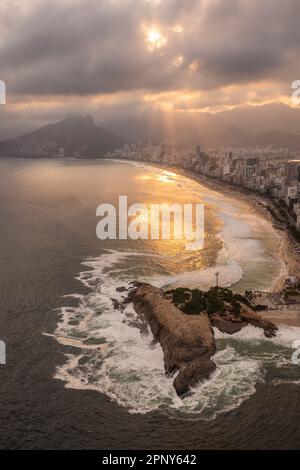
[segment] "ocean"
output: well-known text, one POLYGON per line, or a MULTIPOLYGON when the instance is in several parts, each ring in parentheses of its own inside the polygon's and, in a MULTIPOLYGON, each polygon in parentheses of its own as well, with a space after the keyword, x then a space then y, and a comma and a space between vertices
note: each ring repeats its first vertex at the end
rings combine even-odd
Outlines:
POLYGON ((232 337, 217 332, 216 374, 205 385, 197 387, 191 397, 181 400, 174 392, 172 381, 164 375, 162 350, 149 335, 141 334, 135 313, 130 304, 123 312, 113 307, 126 294, 117 291, 117 287, 128 287, 133 280, 142 280, 161 287, 185 286, 206 289, 215 284, 215 273, 219 272, 220 285, 230 287, 237 292, 272 289, 285 269, 279 254, 280 238, 269 223, 250 210, 244 202, 232 199, 173 172, 137 162, 54 160, 0 160, 1 263, 0 268, 0 338, 7 344, 7 365, 0 366, 1 426, 1 448, 144 449, 201 449, 298 448, 300 435, 299 368, 291 363, 292 342, 300 338, 300 328, 282 325, 275 339, 267 340, 259 329, 248 327, 232 337), (102 203, 118 204, 118 195, 127 195, 129 203, 203 203, 205 207, 205 245, 202 251, 186 251, 182 240, 99 240, 96 236, 96 207, 102 203))

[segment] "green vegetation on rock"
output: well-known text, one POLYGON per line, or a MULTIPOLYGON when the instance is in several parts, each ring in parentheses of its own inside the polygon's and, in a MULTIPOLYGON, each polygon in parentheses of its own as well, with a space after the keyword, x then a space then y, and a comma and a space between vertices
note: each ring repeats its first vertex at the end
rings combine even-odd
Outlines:
POLYGON ((235 294, 229 289, 217 287, 212 287, 206 292, 200 291, 199 289, 179 288, 165 292, 165 296, 170 299, 180 310, 187 314, 199 314, 205 310, 210 316, 217 312, 224 313, 228 304, 233 308, 233 312, 237 315, 239 315, 241 307, 241 303, 255 309, 254 305, 250 302, 249 297, 251 297, 248 292, 246 297, 239 294, 235 294))

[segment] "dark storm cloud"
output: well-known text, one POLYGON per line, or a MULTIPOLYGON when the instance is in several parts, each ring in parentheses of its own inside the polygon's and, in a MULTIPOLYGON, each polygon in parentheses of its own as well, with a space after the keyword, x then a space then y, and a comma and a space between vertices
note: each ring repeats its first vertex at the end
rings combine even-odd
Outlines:
POLYGON ((6 80, 11 92, 20 94, 37 95, 103 94, 124 91, 147 90, 156 92, 186 88, 205 90, 264 79, 286 80, 291 81, 297 77, 300 30, 298 24, 300 9, 299 0, 287 0, 283 3, 276 0, 116 0, 77 0, 51 1, 37 0, 32 2, 32 8, 22 8, 22 2, 7 2, 12 7, 4 9, 1 21, 2 25, 0 47, 1 78, 6 80), (165 46, 152 52, 147 49, 144 26, 156 25, 168 40, 165 46), (172 28, 178 23, 185 29, 182 34, 172 28), (189 68, 196 60, 199 65, 198 71, 189 68), (182 64, 175 66, 178 56, 183 56, 182 64))
POLYGON ((231 0, 227 2, 212 1, 206 15, 204 28, 209 37, 208 43, 202 48, 195 51, 202 62, 205 75, 211 81, 211 85, 243 83, 262 79, 269 80, 286 80, 290 81, 292 76, 297 76, 298 63, 297 59, 300 36, 298 21, 300 10, 300 3, 296 0, 289 0, 285 2, 278 2, 273 0, 257 1, 231 0))

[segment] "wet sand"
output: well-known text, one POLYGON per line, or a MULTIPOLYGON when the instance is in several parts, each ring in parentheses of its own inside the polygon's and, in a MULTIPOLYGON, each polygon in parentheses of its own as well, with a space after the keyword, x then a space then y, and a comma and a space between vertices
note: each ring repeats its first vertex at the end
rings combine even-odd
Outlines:
POLYGON ((272 291, 280 291, 283 287, 288 276, 300 278, 300 255, 296 253, 289 235, 285 230, 281 230, 276 226, 276 222, 267 208, 267 207, 272 205, 272 202, 266 198, 258 194, 254 193, 253 194, 247 193, 241 188, 234 188, 230 187, 225 183, 215 180, 211 180, 205 177, 186 170, 181 170, 174 167, 174 171, 181 175, 186 176, 215 191, 220 192, 233 199, 246 203, 249 208, 249 210, 266 220, 271 224, 281 239, 279 251, 279 255, 286 267, 286 270, 283 270, 281 275, 275 285, 272 291))
MULTIPOLYGON (((238 189, 233 189, 222 183, 223 182, 213 181, 186 171, 182 173, 187 175, 202 184, 210 188, 223 193, 234 199, 242 200, 248 205, 249 209, 270 222, 280 237, 281 241, 279 249, 279 256, 283 261, 285 266, 280 275, 273 288, 273 293, 280 292, 283 288, 289 275, 300 279, 300 256, 294 250, 292 241, 289 234, 283 230, 279 230, 276 226, 276 222, 266 207, 273 203, 258 194, 248 194, 238 189)), ((300 327, 300 304, 294 305, 278 305, 278 307, 262 314, 262 316, 278 325, 283 324, 293 326, 300 327)))
MULTIPOLYGON (((239 202, 241 201, 247 204, 249 211, 251 211, 269 222, 280 237, 279 256, 282 260, 284 265, 281 273, 274 285, 272 291, 273 293, 280 292, 285 285, 286 281, 289 276, 295 277, 300 279, 300 256, 294 249, 296 242, 291 239, 291 235, 284 230, 280 230, 277 226, 277 222, 268 210, 268 206, 272 208, 272 201, 256 193, 251 194, 242 188, 235 187, 231 187, 225 183, 217 180, 212 180, 205 177, 186 170, 179 169, 174 166, 173 171, 184 176, 188 177, 212 190, 219 192, 239 202)), ((283 324, 293 326, 300 327, 300 304, 295 305, 277 305, 267 312, 261 314, 262 316, 278 325, 283 324)))

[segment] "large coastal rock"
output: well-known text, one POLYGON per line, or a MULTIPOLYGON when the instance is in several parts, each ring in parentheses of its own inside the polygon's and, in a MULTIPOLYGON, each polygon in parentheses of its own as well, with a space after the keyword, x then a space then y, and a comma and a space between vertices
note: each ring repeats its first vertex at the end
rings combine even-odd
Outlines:
POLYGON ((212 328, 207 313, 202 313, 199 315, 187 315, 181 312, 170 300, 165 298, 161 290, 150 285, 142 284, 133 291, 132 300, 137 313, 145 316, 155 339, 159 342, 163 350, 164 356, 165 369, 167 374, 172 374, 178 371, 178 374, 174 381, 174 388, 179 396, 187 395, 192 387, 209 378, 216 368, 215 364, 211 359, 215 352, 215 342, 212 328))
POLYGON ((231 306, 229 304, 224 312, 217 312, 209 316, 212 325, 220 330, 221 332, 229 334, 234 334, 236 333, 249 324, 255 327, 260 328, 264 330, 264 335, 268 338, 275 337, 278 329, 277 326, 270 321, 264 318, 255 312, 250 308, 247 305, 241 304, 241 308, 239 314, 235 314, 232 310, 231 306))
POLYGON ((146 331, 148 324, 154 337, 160 344, 163 350, 165 369, 168 375, 178 373, 173 383, 178 396, 185 396, 199 383, 209 379, 217 367, 211 358, 216 350, 213 327, 217 328, 224 333, 234 334, 249 324, 263 329, 266 337, 272 337, 276 335, 277 328, 273 323, 257 314, 247 298, 233 293, 227 289, 213 288, 206 292, 181 288, 172 291, 164 292, 160 289, 145 283, 135 283, 125 302, 132 302, 139 317, 134 326, 142 326, 141 331, 146 331))
POLYGON ((269 338, 275 336, 278 328, 271 322, 261 316, 256 310, 257 306, 248 298, 245 295, 237 294, 229 289, 216 287, 212 287, 208 291, 204 292, 197 289, 179 288, 166 292, 165 295, 183 312, 189 314, 197 314, 206 312, 212 325, 225 333, 232 334, 236 333, 249 324, 255 327, 263 329, 265 336, 269 338))

